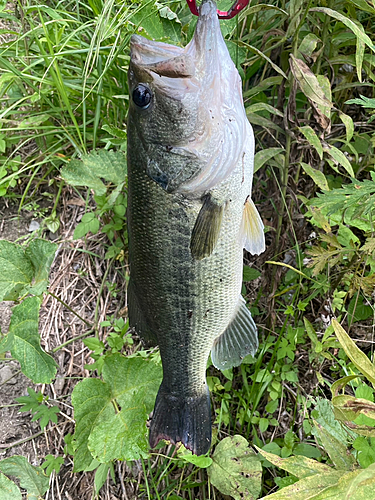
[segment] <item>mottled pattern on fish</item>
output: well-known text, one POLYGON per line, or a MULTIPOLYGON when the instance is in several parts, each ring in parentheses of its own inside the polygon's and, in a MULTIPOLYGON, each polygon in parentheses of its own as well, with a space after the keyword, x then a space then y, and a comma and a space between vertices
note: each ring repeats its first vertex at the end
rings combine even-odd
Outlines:
MULTIPOLYGON (((244 207, 249 201, 253 168, 253 137, 250 125, 246 122, 246 142, 241 145, 241 153, 219 182, 208 190, 196 188, 186 192, 182 186, 195 182, 196 175, 187 174, 185 182, 164 183, 163 172, 168 171, 166 178, 170 180, 175 169, 175 156, 169 161, 168 153, 178 155, 169 144, 174 141, 173 130, 179 137, 178 143, 182 145, 184 134, 195 133, 190 130, 192 122, 201 126, 199 119, 194 118, 196 104, 188 101, 170 100, 157 90, 158 81, 150 78, 146 71, 145 75, 157 103, 150 112, 158 112, 158 116, 146 115, 133 104, 130 109, 128 125, 129 253, 130 259, 129 314, 131 324, 144 339, 159 344, 163 366, 163 380, 156 402, 150 433, 150 444, 153 448, 161 438, 176 442, 181 441, 196 454, 204 453, 209 449, 211 436, 211 415, 205 374, 208 356, 214 344, 213 361, 221 369, 240 364, 242 357, 257 349, 256 328, 241 296, 243 247, 253 235, 246 230, 244 219, 244 207), (206 228, 205 212, 208 222, 212 219, 219 229, 201 246, 198 219, 206 228), (152 118, 160 129, 152 131, 141 128, 152 118), (180 106, 181 110, 176 125, 167 120, 171 112, 176 113, 180 106), (194 244, 195 233, 199 243, 194 244)), ((189 160, 184 152, 179 159, 186 168, 181 175, 190 167, 198 173, 203 169, 209 152, 204 153, 200 159, 193 155, 189 160)), ((129 71, 130 92, 144 74, 135 67, 139 61, 133 50, 133 67, 129 71)), ((262 235, 256 235, 255 248, 262 248, 262 235)), ((210 9, 216 11, 215 3, 208 1, 210 9)), ((258 230, 263 228, 255 216, 258 230)), ((139 44, 141 39, 137 36, 134 43, 139 44)), ((255 213, 251 204, 249 214, 255 213)), ((202 176, 203 183, 211 182, 202 176)))

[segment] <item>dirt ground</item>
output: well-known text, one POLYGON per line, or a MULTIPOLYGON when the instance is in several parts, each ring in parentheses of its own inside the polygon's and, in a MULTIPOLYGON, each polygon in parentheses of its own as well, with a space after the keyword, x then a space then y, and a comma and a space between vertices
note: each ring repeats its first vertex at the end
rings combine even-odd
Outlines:
MULTIPOLYGON (((51 474, 50 489, 45 498, 76 500, 93 498, 94 472, 72 474, 72 458, 64 454, 64 435, 74 432, 73 410, 70 399, 74 385, 82 378, 90 374, 83 366, 91 361, 88 350, 80 339, 64 346, 53 355, 59 366, 56 380, 49 386, 35 385, 20 372, 18 362, 5 359, 0 361, 0 459, 15 455, 24 455, 32 465, 41 465, 46 455, 63 456, 65 461, 58 476, 51 474), (42 433, 38 422, 31 422, 31 412, 20 413, 15 398, 26 395, 28 386, 49 396, 49 401, 58 405, 60 409, 57 425, 50 423, 42 433)), ((122 278, 125 265, 112 266, 110 273, 106 274, 108 261, 104 259, 103 236, 88 237, 85 242, 72 240, 74 228, 83 214, 82 203, 67 189, 63 196, 63 203, 60 215, 61 225, 58 235, 52 235, 47 231, 43 231, 43 237, 55 238, 59 246, 51 271, 49 291, 92 324, 97 310, 100 322, 112 315, 118 315, 125 302, 125 282, 122 278), (103 279, 116 285, 116 297, 111 294, 105 285, 99 298, 99 291, 103 279), (93 257, 82 251, 83 248, 97 255, 93 257)), ((89 328, 61 303, 50 295, 46 295, 40 313, 40 330, 43 348, 49 351, 87 332, 89 328)), ((28 212, 17 214, 18 206, 8 202, 0 206, 0 238, 14 241, 30 237, 36 222, 43 223, 28 212)), ((117 478, 116 485, 109 477, 100 494, 100 500, 125 500, 141 498, 138 494, 140 479, 138 470, 130 470, 125 463, 119 463, 116 472, 117 478)), ((7 333, 13 303, 3 302, 0 306, 0 326, 3 333, 7 333)))

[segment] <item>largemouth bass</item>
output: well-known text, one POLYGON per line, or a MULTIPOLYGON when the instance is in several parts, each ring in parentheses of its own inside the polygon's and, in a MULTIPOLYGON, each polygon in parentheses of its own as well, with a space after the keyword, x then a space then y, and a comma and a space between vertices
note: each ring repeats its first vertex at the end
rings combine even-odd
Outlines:
POLYGON ((131 58, 128 76, 130 101, 128 120, 128 209, 130 276, 128 295, 130 325, 147 341, 159 344, 163 368, 163 380, 158 393, 151 423, 149 441, 152 448, 162 439, 182 443, 195 454, 204 454, 209 450, 211 439, 211 416, 209 392, 206 382, 206 367, 210 351, 213 363, 220 370, 240 365, 244 356, 257 350, 257 329, 241 295, 243 260, 243 247, 255 255, 264 251, 264 238, 262 221, 250 197, 253 172, 254 142, 253 133, 244 110, 240 77, 231 59, 221 33, 214 1, 207 0, 202 3, 193 39, 184 49, 134 35, 131 40, 131 58))

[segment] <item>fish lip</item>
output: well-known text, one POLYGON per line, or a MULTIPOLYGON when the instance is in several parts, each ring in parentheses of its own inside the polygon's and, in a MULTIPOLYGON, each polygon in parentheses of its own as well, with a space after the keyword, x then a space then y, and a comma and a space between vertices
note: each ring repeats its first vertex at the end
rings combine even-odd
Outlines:
POLYGON ((131 65, 138 74, 155 80, 156 75, 172 78, 194 78, 198 72, 201 78, 203 74, 210 73, 212 68, 218 65, 220 54, 217 48, 217 41, 222 37, 217 12, 216 3, 212 0, 205 0, 199 8, 200 13, 192 40, 185 48, 147 39, 139 35, 132 35, 130 42, 130 57, 131 65))
POLYGON ((132 35, 130 43, 130 53, 131 65, 141 71, 145 72, 153 78, 157 75, 172 78, 192 78, 195 73, 195 67, 193 58, 183 48, 147 39, 139 35, 132 35))

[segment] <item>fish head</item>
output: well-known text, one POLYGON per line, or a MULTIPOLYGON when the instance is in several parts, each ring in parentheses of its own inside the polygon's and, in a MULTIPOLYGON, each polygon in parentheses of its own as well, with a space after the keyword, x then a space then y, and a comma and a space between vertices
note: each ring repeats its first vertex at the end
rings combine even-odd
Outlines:
POLYGON ((190 43, 184 48, 150 40, 138 35, 132 35, 130 61, 128 76, 130 101, 128 124, 129 145, 136 148, 137 156, 148 175, 166 191, 200 196, 228 177, 238 163, 249 126, 243 106, 241 81, 237 70, 232 61, 221 33, 215 2, 207 0, 202 3, 194 35, 190 43))

